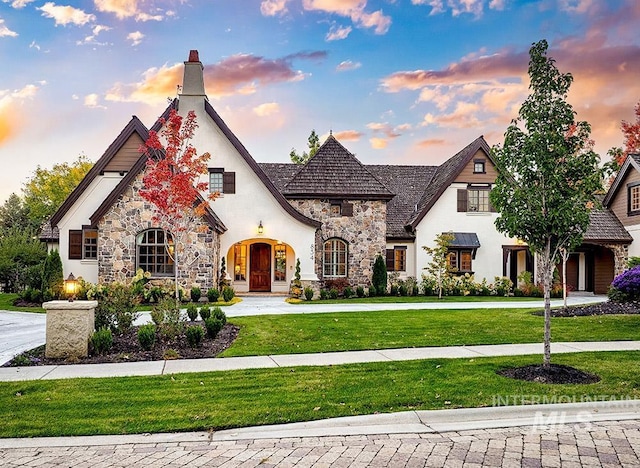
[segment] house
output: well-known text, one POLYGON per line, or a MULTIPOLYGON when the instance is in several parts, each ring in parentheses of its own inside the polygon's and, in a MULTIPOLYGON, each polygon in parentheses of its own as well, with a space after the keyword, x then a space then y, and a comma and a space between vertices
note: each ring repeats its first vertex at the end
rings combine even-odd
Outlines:
MULTIPOLYGON (((522 271, 534 271, 534 260, 527 246, 496 231, 494 224, 496 215, 487 197, 497 175, 487 142, 481 136, 439 166, 364 165, 331 134, 307 164, 257 163, 213 108, 205 94, 203 67, 195 50, 184 64, 184 77, 181 92, 162 115, 166 118, 173 108, 182 115, 194 110, 199 127, 191 144, 200 152, 210 152, 208 182, 210 191, 220 193, 189 238, 186 258, 180 263, 180 281, 187 290, 194 284, 205 290, 217 284, 222 257, 225 261, 230 281, 237 292, 257 291, 288 292, 299 260, 301 281, 316 289, 326 281, 345 278, 351 285, 369 285, 376 255, 385 255, 388 269, 403 278, 420 276, 429 259, 422 246, 432 245, 437 234, 450 231, 455 235, 447 259, 460 273, 473 273, 477 280, 508 276, 515 280, 522 271)), ((40 238, 59 250, 66 276, 71 272, 93 283, 130 279, 140 267, 157 278, 172 276, 171 236, 154 225, 151 206, 139 196, 146 157, 138 151, 150 132, 135 115, 54 215, 40 238)), ((597 267, 603 252, 630 244, 631 238, 610 210, 603 210, 585 248, 574 255, 576 287, 591 288, 602 274, 597 267)), ((607 281, 621 260, 624 249, 608 254, 607 281)), ((158 131, 162 124, 160 119, 150 129, 158 131)))

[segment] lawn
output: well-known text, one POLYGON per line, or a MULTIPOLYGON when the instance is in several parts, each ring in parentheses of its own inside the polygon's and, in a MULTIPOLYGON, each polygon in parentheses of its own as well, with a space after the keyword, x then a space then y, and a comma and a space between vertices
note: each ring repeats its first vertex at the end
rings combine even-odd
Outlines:
POLYGON ((577 401, 600 399, 640 398, 640 376, 636 370, 640 352, 602 352, 554 355, 554 363, 571 365, 600 376, 601 382, 587 385, 549 385, 513 380, 497 375, 496 369, 540 362, 541 356, 531 356, 373 363, 336 366, 263 369, 168 376, 14 382, 0 384, 0 437, 62 436, 206 430, 312 420, 342 416, 414 410, 492 406, 496 400, 513 402, 517 395, 524 400, 577 401))
POLYGON ((0 293, 0 310, 15 311, 35 312, 40 313, 45 313, 44 309, 37 307, 17 307, 13 305, 13 301, 18 297, 18 294, 8 293, 0 293))
MULTIPOLYGON (((222 356, 238 356, 322 352, 411 347, 543 342, 543 317, 532 313, 535 309, 493 309, 433 310, 379 311, 266 316, 234 317, 229 321, 241 327, 239 337, 222 356)), ((600 315, 596 316, 561 318, 552 318, 552 341, 590 341, 637 340, 640 336, 640 315, 600 315)))
POLYGON ((386 296, 364 297, 360 298, 354 297, 347 299, 328 299, 308 301, 304 300, 289 300, 288 303, 300 305, 343 304, 380 303, 428 303, 435 302, 439 303, 446 302, 511 302, 534 301, 543 301, 543 298, 537 297, 494 296, 444 296, 440 299, 436 296, 428 296, 421 295, 417 296, 386 296))

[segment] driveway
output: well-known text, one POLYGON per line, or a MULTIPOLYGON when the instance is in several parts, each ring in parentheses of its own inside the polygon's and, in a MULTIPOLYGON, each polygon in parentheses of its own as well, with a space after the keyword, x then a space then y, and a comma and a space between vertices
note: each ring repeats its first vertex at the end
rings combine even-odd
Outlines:
POLYGON ((0 365, 1 365, 12 359, 15 355, 27 350, 41 345, 45 343, 46 314, 40 313, 18 312, 8 311, 0 311, 0 365))

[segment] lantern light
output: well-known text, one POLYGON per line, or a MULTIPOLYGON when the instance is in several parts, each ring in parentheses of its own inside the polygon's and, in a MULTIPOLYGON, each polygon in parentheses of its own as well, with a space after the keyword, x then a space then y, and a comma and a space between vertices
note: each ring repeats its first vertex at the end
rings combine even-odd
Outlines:
POLYGON ((75 300, 79 287, 79 282, 71 272, 68 277, 64 282, 64 290, 67 295, 69 303, 75 300))

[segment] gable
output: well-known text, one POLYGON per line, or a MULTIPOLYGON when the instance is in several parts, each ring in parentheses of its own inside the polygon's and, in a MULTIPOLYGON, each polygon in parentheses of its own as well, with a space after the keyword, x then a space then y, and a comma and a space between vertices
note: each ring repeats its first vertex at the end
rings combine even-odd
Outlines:
POLYGON ((454 180, 455 183, 480 184, 494 184, 498 174, 492 161, 483 150, 478 150, 466 164, 454 180), (476 172, 476 163, 481 164, 484 168, 484 172, 476 172))
POLYGON ((636 224, 640 224, 640 216, 636 215, 630 215, 628 211, 628 200, 629 192, 628 187, 636 184, 640 184, 640 172, 635 168, 633 164, 629 164, 623 174, 620 175, 620 180, 616 179, 616 186, 612 188, 611 197, 604 200, 608 207, 617 217, 623 225, 627 226, 636 224))
POLYGON ((138 133, 134 133, 126 140, 113 156, 109 162, 104 167, 103 172, 128 172, 133 167, 140 157, 140 147, 144 145, 144 141, 138 133))

